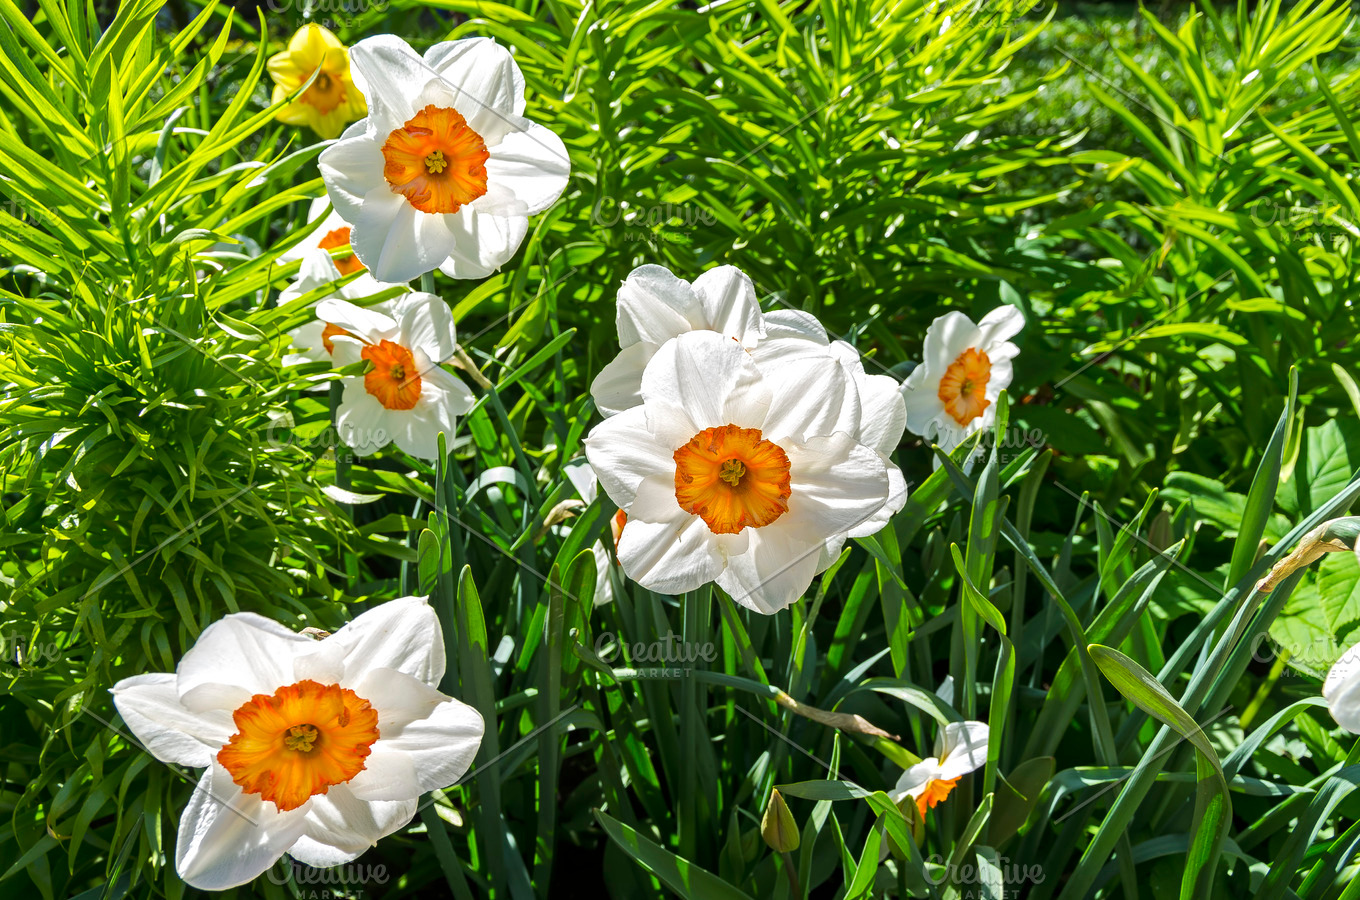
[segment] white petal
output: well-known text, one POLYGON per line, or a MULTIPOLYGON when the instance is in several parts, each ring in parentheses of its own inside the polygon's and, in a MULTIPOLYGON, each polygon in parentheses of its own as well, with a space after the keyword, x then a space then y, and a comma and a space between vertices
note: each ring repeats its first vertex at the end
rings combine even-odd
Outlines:
POLYGON ((671 338, 705 325, 701 301, 688 283, 660 265, 644 265, 633 270, 620 287, 617 295, 616 322, 621 348, 627 348, 640 340, 660 346, 671 338))
POLYGON ((226 744, 235 730, 230 712, 224 709, 192 712, 181 703, 176 685, 177 679, 173 673, 153 673, 122 679, 112 689, 114 703, 128 728, 153 756, 162 761, 197 768, 208 766, 214 754, 226 744))
POLYGON ((823 437, 815 437, 804 443, 792 443, 783 447, 790 460, 790 486, 789 511, 786 515, 808 523, 823 536, 848 532, 861 526, 875 515, 889 498, 890 483, 883 457, 877 452, 857 442, 847 434, 840 433, 823 437))
POLYGON ((369 269, 374 278, 384 282, 408 282, 441 266, 454 252, 457 239, 446 223, 449 216, 420 212, 402 195, 393 193, 385 186, 371 191, 365 198, 352 232, 351 246, 358 257, 369 269))
POLYGON ((345 668, 345 683, 352 685, 373 669, 392 669, 419 680, 432 687, 437 687, 445 672, 445 657, 441 628, 437 617, 426 598, 411 596, 382 603, 358 616, 321 643, 341 651, 345 668))
POLYGON ((648 522, 630 517, 621 534, 618 547, 618 558, 626 574, 647 589, 668 594, 681 594, 714 580, 723 569, 724 558, 714 535, 700 517, 687 515, 673 522, 648 522))
POLYGON ((980 768, 986 764, 989 733, 988 725, 979 721, 947 722, 937 737, 936 748, 940 761, 940 779, 951 780, 980 768))
POLYGON ((307 865, 319 868, 341 865, 356 858, 384 837, 401 829, 415 816, 419 802, 416 798, 400 801, 361 801, 355 797, 347 784, 332 786, 327 793, 314 796, 308 804, 305 832, 289 850, 289 855, 307 865))
POLYGON ((587 460, 578 458, 566 464, 562 468, 563 472, 582 500, 588 504, 594 501, 598 492, 598 480, 587 460))
POLYGON ((471 206, 466 206, 457 213, 444 216, 445 226, 453 236, 454 242, 447 258, 438 266, 441 272, 454 279, 480 279, 492 274, 513 257, 527 235, 528 219, 524 216, 503 217, 479 212, 471 206))
MULTIPOLYGON (((367 392, 362 377, 345 378, 341 403, 336 415, 338 435, 359 456, 367 456, 377 452, 393 440, 396 429, 389 420, 388 411, 377 398, 367 392)), ((340 346, 336 341, 337 352, 340 346)))
POLYGON ((801 442, 810 437, 838 432, 858 434, 861 418, 859 394, 844 366, 832 356, 824 354, 787 361, 776 373, 765 371, 772 395, 768 413, 762 427, 764 437, 778 444, 786 440, 801 442))
POLYGON ((709 331, 693 331, 681 335, 662 346, 648 364, 643 376, 642 393, 645 403, 650 404, 654 399, 683 409, 693 424, 700 429, 735 424, 745 428, 762 428, 771 403, 771 392, 748 353, 734 339, 709 331))
POLYGON ((884 464, 889 483, 888 497, 881 508, 861 524, 849 530, 846 536, 856 538, 869 536, 882 529, 892 517, 904 507, 908 494, 908 487, 902 472, 890 459, 880 454, 884 464))
POLYGON ((991 354, 991 348, 1009 340, 1023 329, 1025 321, 1022 311, 1017 307, 1006 305, 992 310, 985 315, 978 324, 979 338, 979 346, 991 354))
POLYGON ((930 439, 938 428, 939 417, 949 415, 938 395, 940 382, 945 370, 934 371, 924 362, 911 372, 903 387, 903 399, 907 418, 906 425, 913 433, 930 439))
POLYGON ((381 150, 383 140, 375 140, 366 134, 366 118, 350 126, 337 142, 324 149, 318 158, 318 166, 327 189, 329 200, 343 219, 351 224, 358 219, 365 197, 376 189, 390 190, 383 173, 385 163, 381 150))
POLYGON ((370 701, 379 714, 379 741, 374 744, 364 769, 348 784, 358 799, 402 800, 454 784, 464 775, 476 757, 485 730, 481 715, 468 704, 444 695, 415 678, 391 669, 372 669, 353 690, 370 701))
POLYGON ((641 384, 646 365, 659 349, 659 345, 646 341, 630 344, 603 368, 591 384, 591 393, 597 407, 604 416, 613 415, 642 403, 641 384))
POLYGON ((511 125, 506 121, 521 117, 525 109, 525 80, 510 51, 490 38, 480 37, 436 44, 425 52, 425 63, 456 91, 455 106, 473 129, 490 147, 498 142, 511 125))
POLYGON ((948 368, 960 354, 971 347, 978 347, 980 335, 977 326, 963 312, 951 311, 934 320, 928 328, 924 342, 923 363, 936 378, 942 378, 948 368))
POLYGON ((1334 719, 1342 728, 1354 733, 1360 733, 1360 644, 1356 644, 1343 653, 1330 670, 1323 684, 1322 694, 1334 719))
POLYGON ((801 339, 825 346, 829 343, 827 332, 818 319, 810 313, 800 310, 782 308, 763 314, 766 339, 801 339))
POLYGON ((363 39, 350 48, 351 75, 355 85, 364 95, 375 132, 384 140, 391 131, 402 126, 415 113, 415 101, 426 84, 439 76, 406 42, 392 34, 383 34, 363 39))
POLYGON ((823 536, 788 519, 787 515, 772 524, 758 528, 743 529, 743 534, 750 531, 748 552, 729 558, 727 567, 717 578, 718 584, 731 595, 733 600, 759 613, 772 614, 784 609, 804 595, 815 575, 825 544, 823 536))
POLYGON ((526 131, 510 131, 492 151, 486 165, 488 183, 508 189, 525 207, 528 215, 541 213, 552 205, 566 189, 570 172, 570 158, 560 137, 546 127, 525 120, 526 131))
MULTIPOLYGON (((279 623, 254 613, 234 613, 206 627, 195 644, 182 658, 177 668, 177 684, 182 701, 190 702, 187 694, 200 686, 222 687, 227 686, 255 694, 273 694, 279 687, 293 683, 293 657, 313 643, 311 638, 294 632, 279 623)), ((201 711, 205 707, 195 704, 189 708, 201 711)))
POLYGON ((857 381, 857 385, 861 407, 861 427, 856 437, 863 443, 884 454, 891 454, 900 444, 907 422, 907 412, 900 385, 895 378, 884 375, 862 375, 857 381))
POLYGON ((613 598, 612 584, 610 578, 611 570, 614 564, 606 548, 602 542, 597 541, 591 548, 595 562, 597 575, 593 597, 593 606, 597 607, 612 602, 613 598))
POLYGON ((708 328, 730 337, 734 337, 746 347, 753 347, 765 333, 765 327, 753 284, 750 278, 734 266, 724 265, 705 271, 692 283, 692 290, 698 296, 708 328))
POLYGON ((893 790, 889 792, 889 796, 895 803, 899 803, 908 796, 915 798, 921 794, 929 782, 941 778, 938 760, 934 758, 927 758, 903 772, 893 790))
POLYGON ((266 871, 300 836, 305 825, 306 806, 281 814, 272 802, 261 801, 258 795, 246 795, 221 765, 214 760, 202 776, 180 818, 176 850, 176 869, 185 882, 204 890, 222 890, 247 883, 266 871))
POLYGON ((594 427, 584 443, 587 458, 605 492, 616 505, 627 511, 632 504, 639 485, 643 479, 651 475, 674 475, 673 449, 658 442, 648 428, 644 407, 635 407, 605 420, 594 427))
POLYGON ((410 349, 421 348, 432 363, 441 364, 447 362, 452 358, 456 345, 456 329, 451 310, 443 299, 433 294, 420 292, 413 292, 400 298, 394 311, 394 317, 398 323, 399 343, 410 349))
POLYGON ((397 324, 392 317, 373 309, 361 307, 342 299, 332 297, 322 300, 317 307, 318 317, 323 321, 336 325, 367 342, 374 343, 384 339, 390 339, 397 336, 397 324))

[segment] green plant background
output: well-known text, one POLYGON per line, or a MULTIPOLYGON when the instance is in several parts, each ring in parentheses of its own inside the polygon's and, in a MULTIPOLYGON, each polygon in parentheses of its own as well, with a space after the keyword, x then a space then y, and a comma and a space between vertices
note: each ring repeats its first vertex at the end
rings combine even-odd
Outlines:
MULTIPOLYGON (((1358 743, 1335 726, 1318 697, 1319 680, 1360 624, 1360 566, 1338 553, 1265 596, 1251 585, 1315 524, 1346 513, 1360 494, 1356 370, 1356 17, 1338 0, 1159 6, 845 0, 717 2, 412 2, 242 5, 0 0, 0 628, 0 896, 178 897, 191 893, 173 874, 174 829, 193 780, 154 761, 124 736, 106 689, 128 674, 169 670, 211 620, 240 609, 331 630, 371 601, 430 592, 452 659, 445 690, 478 707, 489 727, 472 779, 438 795, 411 826, 361 857, 387 874, 324 887, 354 897, 1148 897, 1356 898, 1358 743), (868 368, 905 377, 934 316, 1016 304, 1028 320, 998 444, 966 472, 909 435, 896 454, 914 493, 888 530, 852 545, 803 601, 776 617, 748 614, 714 589, 664 598, 612 577, 616 602, 593 610, 593 542, 608 535, 608 498, 552 516, 575 492, 562 471, 595 419, 588 382, 617 349, 613 297, 624 275, 648 261, 687 277, 728 262, 752 275, 765 308, 806 308, 865 353, 868 368), (307 299, 277 303, 297 269, 277 257, 303 237, 307 203, 322 193, 314 135, 275 123, 264 63, 304 21, 324 21, 347 42, 390 31, 421 49, 441 40, 488 34, 514 50, 528 82, 529 115, 563 136, 574 162, 570 185, 504 270, 480 283, 432 279, 455 313, 463 346, 491 382, 433 467, 392 452, 359 462, 327 440, 331 411, 321 367, 281 368, 286 331, 308 320, 307 299), (959 716, 991 723, 991 758, 921 825, 881 793, 959 716), (679 676, 605 648, 674 636, 718 651, 679 676), (759 823, 777 784, 802 832, 800 848, 781 858, 760 841, 759 823), (859 715, 898 740, 841 730, 791 710, 798 705, 859 715), (947 674, 956 684, 952 706, 933 694, 947 674)), ((319 889, 281 865, 236 896, 310 897, 319 889)))

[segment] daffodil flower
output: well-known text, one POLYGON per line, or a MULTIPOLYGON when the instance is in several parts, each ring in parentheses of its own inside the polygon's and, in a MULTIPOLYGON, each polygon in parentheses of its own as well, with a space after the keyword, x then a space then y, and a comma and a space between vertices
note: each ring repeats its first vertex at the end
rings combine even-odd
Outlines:
POLYGON ((453 434, 456 417, 469 411, 476 400, 465 384, 441 366, 455 354, 456 328, 447 303, 433 294, 414 292, 398 298, 387 313, 361 307, 334 297, 317 304, 318 317, 337 330, 331 339, 335 366, 343 367, 365 361, 372 363, 365 374, 346 377, 336 422, 340 436, 358 455, 371 455, 391 441, 408 454, 424 459, 435 459, 438 454, 438 433, 453 434))
POLYGON ((1360 642, 1346 650, 1330 670, 1324 682, 1322 693, 1333 718, 1340 727, 1350 732, 1360 734, 1360 642))
POLYGON ((316 73, 315 79, 299 97, 279 111, 277 119, 288 124, 309 126, 323 139, 336 138, 347 124, 365 116, 367 109, 364 96, 351 79, 349 57, 345 47, 331 31, 317 24, 309 23, 294 33, 286 50, 270 57, 266 65, 275 83, 272 102, 278 103, 307 82, 316 73))
MULTIPOLYGON (((318 317, 304 325, 288 332, 295 352, 286 354, 283 360, 283 365, 294 365, 309 362, 333 362, 334 346, 333 337, 347 333, 341 327, 318 317)), ((280 306, 344 277, 327 250, 314 249, 305 255, 296 280, 278 295, 280 306)), ((365 299, 394 286, 377 282, 365 272, 318 301, 334 298, 350 301, 365 299)), ((374 312, 390 314, 396 304, 394 299, 367 307, 374 312)))
POLYGON ((687 332, 664 343, 644 369, 640 403, 596 425, 585 443, 587 457, 603 488, 626 515, 617 552, 625 573, 648 589, 676 595, 714 580, 737 601, 763 614, 778 612, 803 595, 816 574, 831 565, 849 533, 876 516, 888 501, 891 483, 882 454, 853 437, 861 430, 861 404, 853 379, 830 353, 790 359, 773 375, 764 372, 740 343, 713 330, 687 332))
POLYGON ((1020 349, 1008 340, 1023 330, 1024 316, 1016 307, 1004 306, 991 311, 976 324, 964 313, 953 311, 935 319, 925 335, 923 360, 906 380, 904 387, 908 430, 935 442, 946 452, 951 451, 977 431, 990 427, 995 421, 995 402, 1013 378, 1012 361, 1020 349))
POLYGON ((621 352, 601 370, 590 388, 597 407, 608 417, 640 404, 642 376, 648 362, 667 341, 679 335, 702 330, 720 333, 744 347, 767 376, 779 377, 780 368, 795 358, 829 357, 840 362, 854 384, 862 411, 853 438, 879 452, 890 480, 889 499, 878 512, 850 531, 849 537, 864 537, 877 531, 906 504, 907 488, 902 472, 888 457, 900 443, 907 419, 899 382, 891 376, 867 373, 858 351, 845 341, 830 341, 824 326, 808 312, 785 309, 762 313, 751 279, 733 266, 720 266, 704 272, 691 284, 658 265, 644 265, 633 270, 618 291, 616 318, 621 352))
POLYGON ((514 254, 528 232, 528 217, 546 210, 564 191, 571 166, 564 143, 552 131, 525 118, 525 80, 509 51, 487 37, 435 44, 422 57, 396 36, 380 35, 362 40, 351 49, 355 79, 369 101, 370 116, 347 129, 339 142, 322 152, 318 162, 332 202, 341 216, 353 225, 352 244, 359 258, 381 282, 404 282, 437 268, 452 278, 482 278, 496 270, 514 254))
POLYGON ((898 804, 908 797, 913 798, 923 818, 927 811, 946 799, 961 777, 986 765, 989 729, 987 724, 977 721, 949 722, 937 734, 934 756, 923 760, 905 771, 889 795, 898 804))
POLYGON ((446 668, 439 622, 424 598, 409 597, 381 604, 320 642, 252 612, 230 615, 207 627, 173 673, 145 674, 122 680, 113 688, 114 702, 128 728, 157 760, 205 770, 180 818, 175 867, 184 881, 203 890, 220 890, 247 883, 265 871, 285 852, 309 866, 328 867, 348 862, 413 819, 420 795, 453 784, 468 770, 481 743, 484 725, 475 709, 436 690, 446 668))

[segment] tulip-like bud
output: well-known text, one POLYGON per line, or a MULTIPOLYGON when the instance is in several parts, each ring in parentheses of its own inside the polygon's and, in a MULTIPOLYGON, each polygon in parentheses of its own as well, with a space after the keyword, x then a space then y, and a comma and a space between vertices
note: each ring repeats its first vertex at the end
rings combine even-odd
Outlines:
POLYGON ((773 791, 762 821, 761 834, 766 844, 775 851, 781 853, 788 853, 798 849, 800 842, 800 833, 796 822, 784 799, 777 789, 773 791))

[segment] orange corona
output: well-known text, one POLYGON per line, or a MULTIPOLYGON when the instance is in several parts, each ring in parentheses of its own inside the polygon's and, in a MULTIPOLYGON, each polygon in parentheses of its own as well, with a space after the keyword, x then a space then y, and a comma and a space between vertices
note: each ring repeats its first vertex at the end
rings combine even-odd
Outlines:
POLYGON ((428 213, 452 213, 487 193, 487 171, 485 165, 490 156, 482 137, 473 130, 459 112, 451 108, 427 105, 400 128, 392 131, 381 148, 385 163, 384 175, 392 190, 405 196, 416 209, 428 213))
POLYGON ((703 430, 674 453, 676 499, 683 509, 702 518, 713 533, 734 535, 746 527, 762 527, 775 521, 787 511, 790 494, 790 463, 783 449, 763 437, 759 429, 745 429, 732 424, 703 430))
POLYGON ((927 783, 924 790, 916 799, 917 806, 923 818, 928 810, 943 801, 955 787, 960 779, 957 777, 949 780, 932 780, 927 783))
POLYGON ((944 405, 946 412, 962 427, 984 413, 991 403, 986 397, 986 389, 990 378, 991 364, 986 352, 970 347, 959 355, 949 367, 940 382, 938 397, 944 405))
POLYGON ((366 344, 360 353, 362 358, 371 361, 373 368, 364 375, 365 389, 388 409, 408 410, 414 407, 421 394, 421 378, 411 351, 405 347, 384 338, 378 344, 366 344))
MULTIPOLYGON (((348 249, 351 242, 351 228, 347 226, 329 231, 318 244, 318 247, 327 251, 342 248, 348 249)), ((363 270, 365 266, 352 251, 333 256, 333 262, 342 275, 348 275, 363 270)))
POLYGON ((327 793, 331 786, 348 782, 364 769, 365 761, 379 737, 378 714, 367 700, 336 684, 324 685, 310 679, 279 688, 273 695, 256 694, 232 714, 237 731, 216 755, 219 761, 245 793, 258 794, 284 812, 299 807, 313 795, 327 793))

